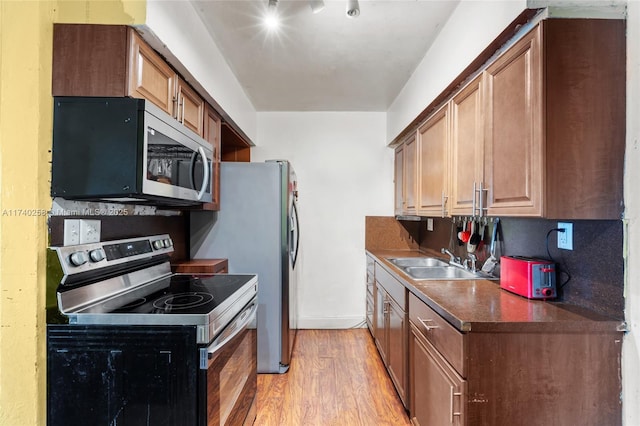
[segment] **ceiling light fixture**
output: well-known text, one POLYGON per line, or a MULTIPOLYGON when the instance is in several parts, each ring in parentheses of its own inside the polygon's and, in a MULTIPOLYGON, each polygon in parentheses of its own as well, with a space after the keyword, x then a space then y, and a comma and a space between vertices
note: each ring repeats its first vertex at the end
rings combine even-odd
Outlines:
POLYGON ((360 10, 358 0, 347 0, 347 4, 346 13, 347 17, 352 18, 359 16, 360 12, 360 10))
POLYGON ((325 5, 323 0, 309 0, 309 2, 311 9, 314 14, 318 13, 324 9, 325 5))
POLYGON ((268 6, 267 11, 264 18, 264 23, 267 28, 272 31, 276 30, 279 26, 279 21, 278 16, 276 10, 278 0, 268 0, 268 6))

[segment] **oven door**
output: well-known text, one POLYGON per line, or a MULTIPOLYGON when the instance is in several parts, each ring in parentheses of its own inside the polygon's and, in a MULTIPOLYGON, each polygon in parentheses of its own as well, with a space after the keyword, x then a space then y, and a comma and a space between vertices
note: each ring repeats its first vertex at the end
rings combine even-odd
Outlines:
POLYGON ((255 400, 257 388, 257 348, 256 321, 257 299, 254 298, 234 319, 209 346, 200 350, 199 405, 199 426, 237 425, 252 424, 256 414, 255 405, 255 400))

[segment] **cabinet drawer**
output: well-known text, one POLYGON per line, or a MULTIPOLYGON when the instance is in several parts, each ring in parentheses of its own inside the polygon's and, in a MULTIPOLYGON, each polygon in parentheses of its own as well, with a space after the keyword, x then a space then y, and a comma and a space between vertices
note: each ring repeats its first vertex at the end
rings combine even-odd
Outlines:
POLYGON ((406 290, 403 284, 395 278, 381 266, 377 262, 375 265, 375 279, 387 292, 403 311, 406 311, 406 290))
POLYGON ((373 289, 375 285, 375 281, 374 277, 372 273, 367 272, 367 283, 366 281, 367 287, 367 291, 372 294, 373 294, 373 289))
POLYGON ((374 269, 375 261, 371 257, 367 255, 366 258, 366 263, 367 273, 371 275, 372 276, 374 276, 374 269))
POLYGON ((467 378, 467 362, 466 335, 460 332, 451 325, 432 309, 411 293, 409 296, 409 316, 410 320, 421 333, 443 356, 463 378, 467 378))
POLYGON ((375 311, 374 299, 372 293, 367 292, 366 301, 366 321, 368 326, 371 331, 373 331, 373 323, 375 311))

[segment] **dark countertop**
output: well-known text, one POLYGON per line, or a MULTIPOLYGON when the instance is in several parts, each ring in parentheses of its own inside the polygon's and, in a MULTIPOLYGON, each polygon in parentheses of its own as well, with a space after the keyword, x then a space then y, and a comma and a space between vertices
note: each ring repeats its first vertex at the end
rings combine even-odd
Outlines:
POLYGON ((390 257, 412 257, 427 256, 448 259, 435 252, 422 252, 415 250, 367 250, 367 254, 375 258, 378 263, 402 283, 412 293, 433 309, 457 329, 464 332, 555 332, 559 333, 600 332, 620 332, 626 330, 624 321, 615 320, 576 306, 551 301, 531 300, 508 292, 500 288, 499 281, 490 281, 482 279, 472 280, 451 280, 435 281, 413 280, 385 258, 390 257))

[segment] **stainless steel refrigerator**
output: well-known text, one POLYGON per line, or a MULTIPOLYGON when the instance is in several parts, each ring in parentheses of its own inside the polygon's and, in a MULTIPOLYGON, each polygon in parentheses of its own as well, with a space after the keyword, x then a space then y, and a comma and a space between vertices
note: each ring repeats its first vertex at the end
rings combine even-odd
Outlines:
POLYGON ((295 340, 297 311, 296 296, 296 262, 298 253, 299 231, 296 205, 297 193, 297 184, 295 172, 288 161, 275 160, 262 163, 222 162, 220 179, 221 187, 219 212, 192 212, 190 222, 190 243, 191 257, 196 259, 211 258, 227 258, 229 262, 229 273, 254 273, 258 274, 257 350, 258 354, 257 367, 259 373, 285 373, 288 369, 295 340))

